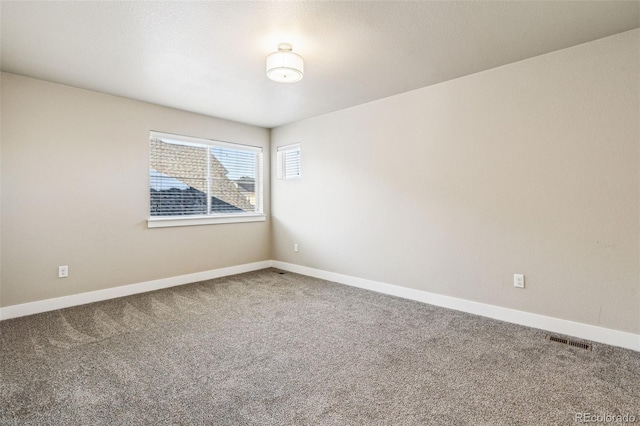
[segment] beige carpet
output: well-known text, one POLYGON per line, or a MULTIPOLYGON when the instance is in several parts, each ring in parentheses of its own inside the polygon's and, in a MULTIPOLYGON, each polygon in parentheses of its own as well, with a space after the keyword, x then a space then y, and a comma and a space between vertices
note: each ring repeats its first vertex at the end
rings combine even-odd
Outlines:
POLYGON ((544 332, 289 273, 282 274, 271 269, 1 322, 0 350, 0 424, 100 425, 185 424, 236 425, 411 425, 426 424, 465 425, 574 424, 576 414, 635 416, 640 423, 640 353, 594 343, 592 352, 546 341, 544 332))

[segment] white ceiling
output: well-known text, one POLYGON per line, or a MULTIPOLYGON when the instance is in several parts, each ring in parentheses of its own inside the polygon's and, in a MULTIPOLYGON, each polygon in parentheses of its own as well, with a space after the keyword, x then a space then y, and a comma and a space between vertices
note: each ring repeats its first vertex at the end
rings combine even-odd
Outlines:
POLYGON ((43 2, 1 1, 1 66, 4 71, 122 96, 269 128, 415 89, 640 27, 640 1, 501 1, 335 2, 315 1, 293 2, 110 2, 43 2), (305 78, 296 84, 277 84, 265 77, 265 56, 276 50, 278 42, 289 42, 305 60, 305 78))

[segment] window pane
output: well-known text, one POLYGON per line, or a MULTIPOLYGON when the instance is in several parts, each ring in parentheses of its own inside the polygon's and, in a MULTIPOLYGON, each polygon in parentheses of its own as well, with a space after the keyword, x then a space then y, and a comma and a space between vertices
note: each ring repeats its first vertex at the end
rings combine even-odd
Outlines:
POLYGON ((167 142, 162 140, 152 139, 150 145, 150 216, 202 215, 207 213, 207 151, 205 147, 200 147, 167 142))
POLYGON ((291 179, 300 178, 301 174, 301 163, 300 144, 285 145, 277 148, 277 175, 279 179, 291 179))
POLYGON ((249 151, 217 147, 211 147, 211 213, 218 213, 256 212, 256 173, 257 153, 249 151))
POLYGON ((285 159, 284 163, 285 173, 285 179, 289 179, 296 178, 300 176, 300 153, 299 149, 294 151, 285 151, 285 159))

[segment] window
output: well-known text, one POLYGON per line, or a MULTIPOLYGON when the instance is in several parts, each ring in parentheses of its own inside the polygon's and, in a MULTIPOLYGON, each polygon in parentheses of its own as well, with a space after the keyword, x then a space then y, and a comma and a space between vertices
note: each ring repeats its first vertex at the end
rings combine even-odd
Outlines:
POLYGON ((301 163, 300 144, 293 144, 291 145, 282 146, 277 148, 277 169, 278 179, 293 179, 301 177, 301 163))
POLYGON ((148 227, 157 227, 193 225, 236 222, 264 221, 263 206, 263 161, 262 148, 156 132, 150 132, 150 215, 148 227))

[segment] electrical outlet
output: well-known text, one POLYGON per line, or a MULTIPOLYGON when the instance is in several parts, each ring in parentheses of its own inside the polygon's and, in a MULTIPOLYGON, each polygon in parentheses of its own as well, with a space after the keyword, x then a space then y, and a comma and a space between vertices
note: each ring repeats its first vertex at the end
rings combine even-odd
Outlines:
POLYGON ((520 274, 514 274, 514 287, 523 289, 525 288, 524 279, 524 275, 520 274))
POLYGON ((64 278, 68 277, 69 271, 69 270, 68 266, 59 266, 58 271, 58 277, 60 278, 64 278))
POLYGON ((294 243, 294 252, 297 252, 295 253, 299 252, 299 248, 298 243, 294 243))

